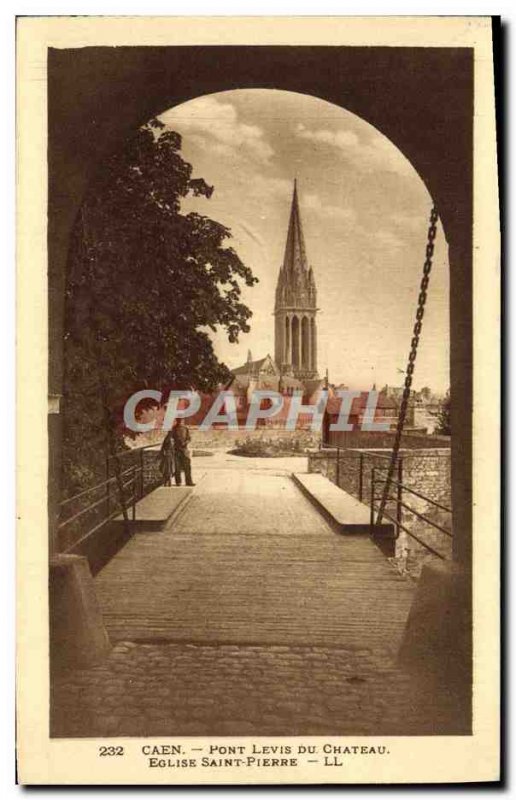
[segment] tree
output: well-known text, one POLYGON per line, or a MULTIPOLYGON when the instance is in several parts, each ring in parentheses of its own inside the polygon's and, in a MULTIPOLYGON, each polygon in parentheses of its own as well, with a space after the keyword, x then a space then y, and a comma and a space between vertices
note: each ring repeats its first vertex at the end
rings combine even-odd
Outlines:
POLYGON ((195 388, 207 392, 230 376, 227 367, 217 360, 208 331, 223 327, 230 341, 236 342, 241 331, 249 331, 250 309, 241 302, 241 281, 251 287, 257 280, 229 244, 230 229, 198 213, 181 214, 181 199, 191 193, 209 198, 214 190, 201 178, 192 179, 192 166, 180 156, 181 137, 155 119, 137 131, 104 165, 86 194, 72 234, 65 299, 64 485, 73 491, 97 477, 106 447, 106 427, 122 446, 121 416, 126 399, 139 389, 195 388))
POLYGON ((435 431, 436 434, 451 436, 451 397, 449 389, 442 403, 437 416, 437 425, 435 431))

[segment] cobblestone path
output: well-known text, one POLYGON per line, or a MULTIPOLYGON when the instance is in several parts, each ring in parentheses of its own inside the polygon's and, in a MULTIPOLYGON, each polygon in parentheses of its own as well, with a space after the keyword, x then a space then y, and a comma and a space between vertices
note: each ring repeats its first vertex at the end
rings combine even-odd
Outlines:
POLYGON ((453 698, 440 698, 440 711, 436 708, 432 688, 418 685, 394 666, 389 653, 313 647, 259 646, 166 644, 156 645, 121 642, 116 645, 106 665, 85 671, 76 671, 57 682, 54 697, 53 735, 69 737, 219 735, 418 735, 453 731, 453 698))
POLYGON ((321 734, 378 735, 450 731, 450 698, 440 697, 441 717, 436 714, 433 689, 417 685, 397 668, 393 662, 409 609, 415 584, 399 576, 368 538, 335 535, 278 464, 265 465, 218 460, 206 474, 185 511, 166 532, 137 534, 97 576, 96 585, 109 634, 115 645, 107 664, 93 669, 71 672, 54 680, 52 732, 57 736, 256 735, 321 734))

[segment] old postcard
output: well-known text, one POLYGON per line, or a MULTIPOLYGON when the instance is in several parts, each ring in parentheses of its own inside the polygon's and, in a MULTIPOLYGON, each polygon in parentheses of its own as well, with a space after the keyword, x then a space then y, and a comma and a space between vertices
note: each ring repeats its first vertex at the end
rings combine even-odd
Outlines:
POLYGON ((500 275, 493 29, 491 18, 175 18, 43 17, 18 19, 18 646, 17 743, 19 779, 22 784, 371 784, 497 781, 500 775, 499 297, 500 275))

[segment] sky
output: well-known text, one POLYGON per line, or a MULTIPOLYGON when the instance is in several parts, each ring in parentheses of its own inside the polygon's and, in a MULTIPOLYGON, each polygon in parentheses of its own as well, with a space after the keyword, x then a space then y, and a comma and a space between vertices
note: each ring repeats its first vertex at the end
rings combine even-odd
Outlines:
MULTIPOLYGON (((215 188, 211 198, 187 198, 181 210, 200 212, 227 226, 232 232, 231 245, 260 281, 253 288, 243 287, 242 299, 253 310, 250 333, 241 335, 238 343, 230 344, 222 330, 212 336, 218 357, 232 368, 244 364, 249 348, 256 359, 274 353, 274 293, 285 246, 294 178, 298 184, 299 201, 309 264, 313 267, 318 294, 318 370, 322 377, 327 368, 331 382, 358 389, 402 384, 409 350, 425 253, 431 198, 422 180, 404 155, 377 129, 350 112, 312 96, 275 90, 247 89, 207 95, 163 112, 159 119, 183 136, 182 154, 194 167, 194 177, 202 177, 215 188)), ((433 266, 413 387, 430 386, 433 391, 444 393, 449 388, 449 290, 447 244, 439 224, 433 266)))

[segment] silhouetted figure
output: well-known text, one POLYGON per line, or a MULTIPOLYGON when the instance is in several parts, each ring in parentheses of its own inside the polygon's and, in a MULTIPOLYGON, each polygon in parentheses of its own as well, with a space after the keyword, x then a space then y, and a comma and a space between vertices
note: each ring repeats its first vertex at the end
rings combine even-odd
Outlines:
POLYGON ((170 430, 166 435, 161 447, 160 454, 160 469, 162 476, 163 486, 172 486, 172 477, 176 472, 176 467, 175 446, 173 437, 170 430))
POLYGON ((177 486, 181 486, 181 476, 184 471, 186 485, 191 486, 196 485, 192 482, 191 469, 191 460, 189 444, 191 438, 189 429, 183 423, 183 419, 177 418, 172 431, 172 435, 175 447, 175 481, 177 486))

